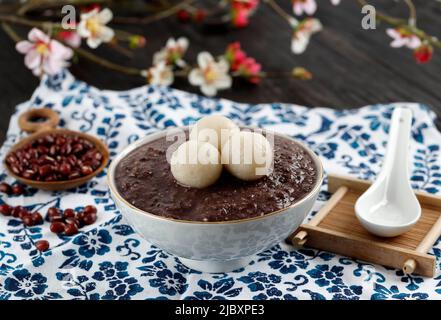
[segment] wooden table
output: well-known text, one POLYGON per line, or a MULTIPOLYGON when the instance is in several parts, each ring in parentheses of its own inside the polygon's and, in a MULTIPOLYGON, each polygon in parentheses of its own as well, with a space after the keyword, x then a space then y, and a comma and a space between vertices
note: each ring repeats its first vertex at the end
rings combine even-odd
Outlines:
MULTIPOLYGON (((399 101, 412 101, 428 104, 440 117, 441 113, 441 52, 436 52, 430 64, 418 65, 413 59, 411 51, 406 49, 394 49, 388 46, 391 40, 384 32, 384 26, 368 31, 362 29, 360 9, 354 0, 345 0, 336 8, 327 1, 321 0, 317 14, 326 29, 315 36, 306 52, 298 57, 290 52, 291 32, 285 22, 269 9, 263 6, 259 9, 248 28, 226 32, 214 32, 188 24, 182 25, 173 18, 146 26, 132 26, 130 30, 146 35, 148 43, 146 48, 138 50, 133 60, 125 62, 127 58, 115 53, 108 55, 110 59, 136 66, 150 66, 152 53, 160 48, 170 36, 186 36, 191 40, 191 46, 187 56, 189 61, 194 61, 198 51, 207 50, 215 54, 221 54, 228 43, 240 40, 244 49, 262 63, 265 70, 288 70, 295 66, 302 66, 310 70, 315 77, 310 81, 301 81, 293 79, 265 79, 258 87, 240 83, 233 89, 221 92, 220 96, 238 101, 254 103, 273 101, 295 103, 303 105, 342 108, 358 107, 369 104, 399 101)), ((0 42, 2 46, 0 53, 0 109, 2 113, 0 120, 0 143, 4 140, 10 116, 17 104, 28 99, 39 82, 23 64, 23 56, 17 53, 12 42, 4 33, 0 32, 0 42)), ((143 79, 119 74, 102 68, 84 60, 70 69, 77 77, 100 88, 113 89, 126 89, 142 85, 143 79)), ((419 15, 418 26, 441 38, 441 5, 434 1, 416 0, 419 15)), ((390 14, 406 17, 408 9, 398 2, 390 1, 381 7, 390 14)), ((173 87, 194 92, 199 90, 190 86, 183 80, 178 80, 173 87)), ((108 49, 100 47, 99 52, 109 53, 108 49)), ((277 1, 286 4, 289 11, 289 1, 277 1)), ((439 129, 441 125, 439 118, 437 124, 439 129)))

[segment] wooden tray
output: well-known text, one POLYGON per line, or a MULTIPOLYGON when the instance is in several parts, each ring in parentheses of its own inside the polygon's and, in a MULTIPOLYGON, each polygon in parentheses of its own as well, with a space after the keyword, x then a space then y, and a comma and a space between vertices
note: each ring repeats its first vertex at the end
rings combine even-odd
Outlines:
POLYGON ((295 245, 302 246, 306 244, 310 247, 324 250, 366 261, 373 263, 402 269, 406 274, 415 273, 434 278, 436 267, 436 257, 427 253, 441 234, 441 198, 421 192, 415 192, 422 208, 421 218, 413 228, 404 234, 393 238, 383 238, 372 235, 365 230, 358 221, 355 215, 354 206, 357 199, 371 184, 370 182, 337 175, 328 175, 328 191, 333 194, 329 200, 319 212, 307 223, 300 226, 288 239, 295 245))

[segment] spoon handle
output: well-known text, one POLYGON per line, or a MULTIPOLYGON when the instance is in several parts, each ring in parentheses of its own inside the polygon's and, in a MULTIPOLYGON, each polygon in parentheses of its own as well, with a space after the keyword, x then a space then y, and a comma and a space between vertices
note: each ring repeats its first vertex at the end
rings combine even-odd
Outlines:
MULTIPOLYGON (((412 114, 411 109, 398 107, 393 110, 385 159, 382 168, 380 175, 381 177, 386 179, 388 185, 395 186, 400 188, 409 185, 408 158, 409 148, 409 143, 411 130, 412 114)), ((386 190, 396 189, 392 187, 386 190)))

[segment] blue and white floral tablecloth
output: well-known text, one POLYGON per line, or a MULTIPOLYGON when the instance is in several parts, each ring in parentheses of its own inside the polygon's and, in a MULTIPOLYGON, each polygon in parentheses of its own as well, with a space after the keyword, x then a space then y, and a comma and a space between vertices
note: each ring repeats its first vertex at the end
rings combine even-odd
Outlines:
MULTIPOLYGON (((402 271, 371 264, 326 252, 308 249, 298 251, 283 243, 255 256, 254 262, 243 270, 226 274, 202 274, 188 269, 174 257, 151 245, 137 234, 121 216, 110 197, 104 173, 86 185, 69 192, 45 192, 31 189, 26 196, 12 196, 0 195, 0 201, 44 212, 51 206, 58 205, 62 208, 83 206, 94 202, 99 209, 99 218, 96 224, 83 229, 80 234, 70 237, 53 235, 47 225, 26 228, 18 219, 0 216, 0 299, 437 299, 441 298, 441 275, 433 279, 406 275, 402 271), (51 242, 51 250, 42 254, 36 250, 34 244, 41 237, 51 242)), ((257 125, 290 135, 307 143, 322 157, 326 172, 349 174, 362 179, 373 179, 382 161, 393 104, 368 106, 360 109, 337 111, 325 108, 310 109, 302 106, 275 103, 255 105, 242 104, 224 100, 210 99, 172 89, 146 86, 123 92, 102 91, 76 80, 67 71, 57 76, 43 79, 30 100, 18 106, 17 112, 12 118, 6 141, 0 152, 2 159, 10 146, 23 136, 17 125, 17 114, 31 107, 51 107, 61 114, 62 126, 96 135, 105 141, 114 156, 128 144, 145 135, 168 126, 185 125, 206 114, 221 113, 244 125, 257 125)), ((412 165, 412 180, 415 188, 434 194, 441 192, 441 167, 440 151, 441 135, 433 125, 434 115, 427 107, 417 104, 407 104, 414 112, 411 149, 412 165)), ((317 211, 329 195, 322 190, 312 214, 317 211)), ((441 244, 438 243, 430 253, 441 258, 441 244)), ((0 167, 0 181, 13 182, 0 167)))

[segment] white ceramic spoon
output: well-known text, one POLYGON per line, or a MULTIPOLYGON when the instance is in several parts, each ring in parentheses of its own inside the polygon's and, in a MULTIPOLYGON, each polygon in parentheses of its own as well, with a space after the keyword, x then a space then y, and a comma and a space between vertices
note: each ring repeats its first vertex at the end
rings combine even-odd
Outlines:
POLYGON ((397 107, 393 112, 391 123, 386 155, 381 171, 376 180, 366 192, 360 196, 355 205, 356 216, 365 229, 378 236, 387 237, 392 237, 397 236, 409 230, 419 219, 421 215, 421 208, 419 203, 410 184, 408 168, 408 151, 411 128, 412 114, 410 110, 405 108, 397 107))

